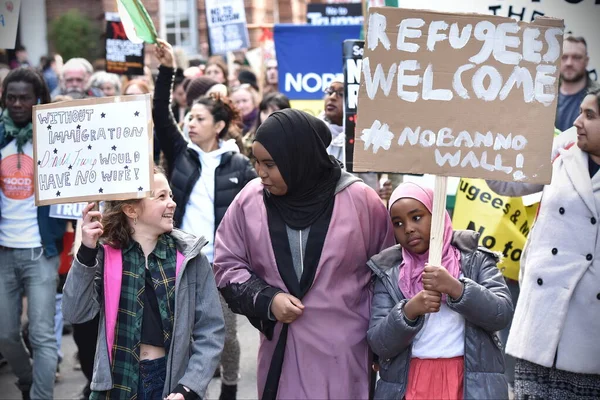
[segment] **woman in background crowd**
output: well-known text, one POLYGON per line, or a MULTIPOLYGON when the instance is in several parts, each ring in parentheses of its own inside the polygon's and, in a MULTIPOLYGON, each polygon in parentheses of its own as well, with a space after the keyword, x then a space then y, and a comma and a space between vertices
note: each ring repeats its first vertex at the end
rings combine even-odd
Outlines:
POLYGON ((118 75, 101 71, 93 73, 90 79, 90 86, 97 89, 101 90, 104 96, 117 96, 121 94, 121 83, 120 78, 118 75))
MULTIPOLYGON (((156 48, 156 55, 160 64, 154 99, 154 120, 157 134, 168 165, 169 175, 175 201, 179 204, 174 216, 176 226, 187 232, 204 237, 209 241, 203 250, 208 259, 212 264, 214 256, 214 240, 215 232, 229 206, 239 191, 256 176, 248 158, 239 153, 238 145, 232 140, 222 140, 239 121, 241 115, 230 100, 217 94, 200 98, 192 105, 189 118, 189 144, 184 138, 173 118, 169 106, 174 68, 172 49, 168 43, 161 40, 156 48)), ((226 333, 225 346, 221 360, 221 400, 232 400, 236 398, 239 375, 240 346, 237 337, 237 322, 235 316, 222 299, 222 306, 226 324, 226 333)))
POLYGON ((229 72, 226 64, 222 60, 219 56, 213 56, 208 61, 205 68, 204 75, 222 84, 227 85, 228 81, 229 72))
POLYGON ((260 102, 260 94, 249 84, 242 84, 233 90, 231 97, 232 100, 242 114, 243 122, 243 134, 248 133, 255 125, 257 121, 259 112, 258 110, 258 106, 260 102))

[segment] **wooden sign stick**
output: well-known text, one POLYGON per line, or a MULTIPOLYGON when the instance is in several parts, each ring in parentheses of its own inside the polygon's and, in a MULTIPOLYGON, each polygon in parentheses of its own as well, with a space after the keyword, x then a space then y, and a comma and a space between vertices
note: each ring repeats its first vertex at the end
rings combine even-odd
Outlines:
POLYGON ((429 254, 429 264, 433 266, 441 266, 443 245, 443 239, 445 221, 447 177, 443 176, 436 176, 435 180, 431 227, 429 254))

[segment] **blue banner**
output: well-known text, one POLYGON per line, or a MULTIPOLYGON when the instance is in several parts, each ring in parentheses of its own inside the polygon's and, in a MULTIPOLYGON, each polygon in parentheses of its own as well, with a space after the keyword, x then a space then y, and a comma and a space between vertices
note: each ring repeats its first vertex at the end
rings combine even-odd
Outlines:
POLYGON ((360 35, 361 25, 350 25, 326 26, 278 24, 274 26, 274 38, 276 55, 278 63, 279 81, 279 91, 293 100, 317 100, 322 99, 324 95, 323 91, 334 81, 343 81, 343 41, 347 39, 357 39, 360 35))

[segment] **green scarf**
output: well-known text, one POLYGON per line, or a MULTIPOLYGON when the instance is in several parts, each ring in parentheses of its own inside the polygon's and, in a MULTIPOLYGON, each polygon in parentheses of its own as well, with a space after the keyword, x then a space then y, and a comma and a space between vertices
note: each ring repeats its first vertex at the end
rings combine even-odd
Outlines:
POLYGON ((17 150, 18 154, 24 154, 23 150, 23 146, 33 139, 33 135, 32 122, 28 123, 25 127, 20 128, 16 126, 10 116, 6 113, 1 120, 5 127, 6 135, 16 139, 17 150))

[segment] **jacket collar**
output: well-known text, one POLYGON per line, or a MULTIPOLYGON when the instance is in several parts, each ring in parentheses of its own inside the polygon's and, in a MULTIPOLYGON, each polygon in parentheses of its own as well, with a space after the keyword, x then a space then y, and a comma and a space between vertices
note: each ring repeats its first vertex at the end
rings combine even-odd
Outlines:
POLYGON ((593 180, 589 176, 588 159, 588 154, 580 149, 577 145, 574 145, 567 150, 559 150, 564 167, 573 186, 594 217, 598 217, 593 192, 593 184, 596 188, 600 188, 600 178, 597 173, 593 180))
POLYGON ((199 254, 201 250, 208 242, 203 236, 198 237, 175 228, 171 231, 170 235, 174 238, 176 243, 177 249, 179 251, 184 255, 186 259, 190 259, 195 257, 199 254))

